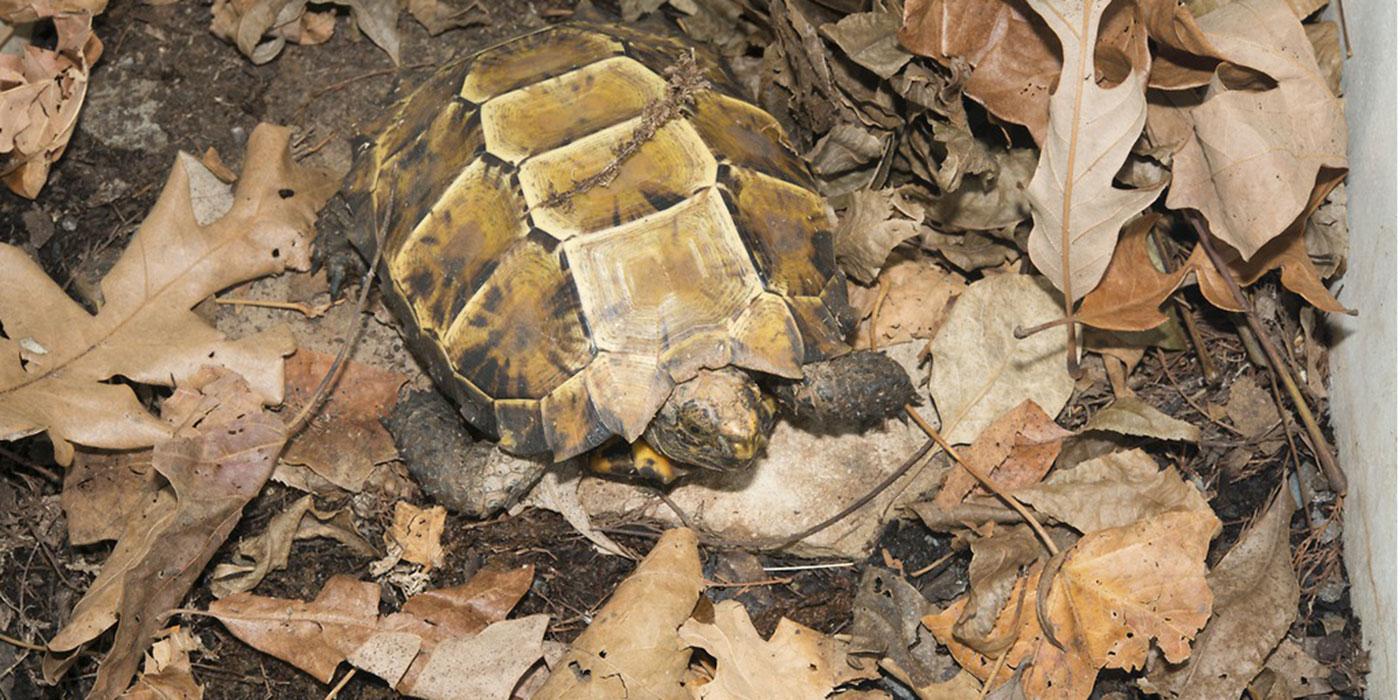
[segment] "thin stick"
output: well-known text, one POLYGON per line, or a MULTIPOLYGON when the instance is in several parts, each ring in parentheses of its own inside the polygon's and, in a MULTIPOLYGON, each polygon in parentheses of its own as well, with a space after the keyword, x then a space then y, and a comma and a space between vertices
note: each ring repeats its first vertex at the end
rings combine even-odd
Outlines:
POLYGON ((325 697, 325 700, 334 700, 349 681, 356 673, 357 669, 352 666, 349 670, 329 692, 325 697))
POLYGON ((983 700, 987 697, 1011 650, 1015 645, 1014 640, 1010 645, 1009 643, 993 664, 991 672, 982 687, 979 693, 978 700, 983 700))
POLYGON ((1220 379, 1220 373, 1214 361, 1210 356, 1200 332, 1195 316, 1187 302, 1178 298, 1176 301, 1178 317, 1182 320, 1187 332, 1188 337, 1201 364, 1202 373, 1207 383, 1214 384, 1220 379))
POLYGON ((1336 0, 1337 12, 1347 58, 1349 59, 1353 57, 1353 51, 1349 36, 1348 26, 1344 8, 1344 0, 1336 0))
POLYGON ((911 573, 907 574, 908 578, 918 578, 928 573, 954 557, 957 552, 950 552, 929 564, 911 573))
POLYGON ((21 640, 0 632, 0 642, 23 649, 40 652, 46 652, 49 650, 45 646, 21 640))
POLYGON ((786 566, 770 567, 761 567, 764 572, 777 572, 800 571, 842 568, 848 568, 856 565, 852 562, 834 562, 830 563, 786 566))
POLYGON ((737 582, 713 581, 704 581, 705 588, 743 588, 760 586, 779 585, 784 585, 792 583, 791 577, 782 577, 780 578, 771 578, 757 581, 737 582))
POLYGON ((311 306, 305 303, 233 298, 217 298, 213 299, 217 305, 245 306, 294 311, 302 314, 308 318, 318 318, 324 315, 329 309, 338 304, 339 300, 334 300, 325 304, 315 306, 311 306))
POLYGON ((1041 539, 1053 556, 1060 551, 1039 522, 1019 500, 1004 491, 989 479, 985 473, 966 462, 944 439, 941 435, 910 406, 906 406, 905 410, 922 430, 960 465, 986 488, 1013 508, 1032 528, 1041 539))
POLYGON ((1191 212, 1186 216, 1194 227, 1205 251, 1229 288, 1238 305, 1245 309, 1244 315, 1250 327, 1265 353, 1274 372, 1284 385, 1307 432, 1314 453, 1335 493, 1345 495, 1348 487, 1347 478, 1336 461, 1330 445, 1274 345, 1272 338, 1266 334, 1250 302, 1246 297, 1223 259, 1215 249, 1205 225, 1198 214, 1191 212))
POLYGON ((1213 417, 1185 392, 1172 373, 1166 357, 1161 348, 1155 348, 1158 359, 1163 371, 1169 382, 1185 402, 1196 412, 1219 427, 1240 437, 1248 437, 1243 432, 1231 425, 1213 417))

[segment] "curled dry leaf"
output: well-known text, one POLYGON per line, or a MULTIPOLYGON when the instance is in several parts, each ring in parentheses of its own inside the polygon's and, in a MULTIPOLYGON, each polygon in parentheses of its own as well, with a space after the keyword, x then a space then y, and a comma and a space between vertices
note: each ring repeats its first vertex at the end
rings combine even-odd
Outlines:
POLYGON ((394 547, 399 559, 422 566, 425 571, 442 566, 446 558, 441 542, 446 520, 446 509, 442 506, 421 508, 405 501, 397 501, 395 506, 392 524, 384 537, 394 547))
MULTIPOLYGON (((290 441, 282 460, 291 465, 304 466, 338 487, 351 492, 359 492, 375 467, 399 457, 392 437, 380 422, 380 418, 388 414, 397 402, 398 389, 409 379, 401 373, 383 370, 353 361, 347 361, 333 390, 321 405, 311 423, 290 441)), ((287 411, 295 414, 315 392, 317 386, 332 364, 335 357, 303 348, 285 362, 287 411)))
MULTIPOLYGON (((940 689, 940 680, 947 676, 952 665, 945 655, 938 653, 936 642, 919 622, 929 607, 927 600, 903 575, 891 570, 872 566, 862 575, 852 608, 852 620, 848 652, 857 655, 874 655, 883 667, 912 688, 923 698, 928 698, 940 689)), ((977 697, 975 684, 972 697, 977 697)))
POLYGON ((1088 699, 1100 668, 1134 670, 1144 664, 1153 641, 1168 660, 1183 661, 1191 654, 1190 641, 1211 615, 1212 594, 1206 583, 1204 561, 1209 543, 1221 526, 1211 511, 1169 511, 1125 526, 1101 530, 1085 536, 1069 550, 1048 588, 1039 584, 1044 569, 1037 563, 1014 587, 993 628, 993 634, 1005 640, 1000 648, 1006 655, 1002 665, 963 643, 952 629, 968 599, 960 599, 940 613, 924 617, 924 622, 967 670, 984 679, 994 674, 993 687, 1010 679, 1018 666, 1028 663, 1019 684, 1028 699, 1088 699), (1037 615, 1037 597, 1042 590, 1049 592, 1043 608, 1061 647, 1045 639, 1037 615))
POLYGON ((572 644, 543 687, 533 697, 538 700, 634 697, 687 700, 692 696, 683 683, 691 652, 676 632, 687 619, 699 599, 703 586, 696 533, 686 528, 665 531, 651 552, 618 587, 587 629, 572 644))
POLYGON ((853 681, 879 678, 874 663, 847 656, 846 644, 786 618, 781 619, 768 641, 760 637, 742 604, 732 599, 710 606, 703 600, 697 615, 680 627, 679 636, 683 643, 704 649, 716 659, 714 678, 694 689, 693 697, 703 700, 746 700, 754 698, 777 700, 807 700, 826 697, 839 686, 853 681))
POLYGON ((145 657, 141 674, 133 686, 122 695, 122 700, 202 700, 204 688, 197 683, 192 674, 189 652, 203 649, 199 638, 185 628, 177 626, 162 632, 165 636, 156 643, 145 657))
POLYGON ((855 124, 838 124, 822 136, 804 157, 817 177, 822 193, 830 197, 856 192, 869 186, 875 177, 878 166, 885 149, 885 139, 855 124))
POLYGON ((1057 302, 1041 280, 1027 274, 993 275, 969 285, 930 344, 930 392, 942 423, 943 436, 952 444, 968 444, 997 418, 1028 399, 1035 402, 1048 415, 1057 415, 1068 400, 1074 385, 1064 366, 1065 338, 1061 333, 1038 333, 1022 339, 1014 337, 1017 327, 1029 327, 1057 314, 1057 302))
POLYGON ((1138 139, 1147 118, 1144 74, 1136 69, 1129 70, 1122 82, 1107 89, 1096 82, 1093 54, 1101 18, 1110 0, 1028 0, 1031 7, 1045 19, 1060 41, 1065 60, 1058 85, 1050 101, 1049 129, 1028 192, 1035 222, 1028 244, 1029 255, 1039 270, 1066 296, 1066 306, 1093 290, 1105 273, 1123 224, 1151 204, 1166 183, 1142 190, 1118 190, 1112 181, 1138 139))
POLYGON ((100 12, 106 2, 56 2, 0 8, 0 12, 7 22, 31 22, 43 17, 52 17, 58 43, 51 51, 26 43, 18 53, 0 53, 0 174, 12 192, 31 199, 37 197, 46 180, 50 167, 63 153, 76 126, 79 112, 84 101, 91 67, 102 55, 102 43, 91 31, 90 5, 100 12), (47 11, 39 12, 36 8, 47 7, 47 11))
POLYGON ((853 61, 885 80, 890 79, 911 60, 912 55, 899 45, 895 34, 900 25, 900 16, 890 12, 859 12, 844 16, 839 21, 821 26, 821 34, 836 43, 840 50, 853 61))
POLYGON ((1288 488, 1281 488, 1266 511, 1246 531, 1206 578, 1215 599, 1212 617, 1194 641, 1193 655, 1182 665, 1169 665, 1156 658, 1140 685, 1149 692, 1174 700, 1207 700, 1240 697, 1282 639, 1297 615, 1300 591, 1292 563, 1289 522, 1295 506, 1288 488))
POLYGON ((1070 469, 1058 470, 1042 483, 1015 491, 1013 495, 1041 512, 1086 534, 1124 526, 1170 511, 1211 512, 1209 505, 1197 489, 1183 479, 1172 469, 1160 470, 1148 453, 1135 449, 1130 451, 1112 453, 1080 464, 1070 469))
POLYGON ((1346 152, 1347 134, 1342 102, 1335 96, 1322 75, 1304 28, 1283 0, 1236 0, 1200 17, 1199 24, 1211 43, 1232 63, 1217 68, 1203 94, 1167 92, 1151 116, 1154 143, 1179 144, 1173 156, 1173 178, 1166 202, 1171 209, 1196 209, 1208 220, 1211 232, 1251 261, 1262 248, 1291 226, 1306 209, 1319 182, 1336 180, 1347 166, 1346 152))
POLYGON ((484 694, 455 696, 504 698, 539 656, 547 616, 539 615, 512 621, 504 618, 529 588, 534 570, 528 566, 507 571, 483 570, 462 586, 425 592, 409 598, 398 613, 379 615, 380 586, 341 575, 333 576, 313 601, 286 600, 241 593, 211 603, 209 610, 232 634, 255 648, 283 660, 327 683, 343 661, 379 676, 401 692, 417 697, 438 698, 453 697, 442 690, 456 687, 487 688, 484 694), (488 677, 480 677, 486 668, 492 670, 488 677))
POLYGON ((407 0, 407 7, 411 15, 428 30, 429 34, 435 36, 451 29, 487 23, 489 17, 478 2, 471 2, 462 7, 455 7, 442 0, 407 0))
POLYGON ((852 193, 851 202, 841 217, 833 236, 833 241, 837 260, 849 276, 867 285, 874 282, 891 251, 901 243, 919 233, 923 208, 903 198, 898 189, 860 190, 852 193))
POLYGON ((314 507, 314 498, 308 494, 271 519, 263 532, 239 542, 230 561, 215 565, 209 580, 210 591, 214 597, 219 598, 254 589, 269 572, 286 568, 292 545, 295 540, 323 537, 333 539, 348 547, 359 557, 372 557, 376 552, 356 531, 349 511, 345 509, 323 511, 314 507))
POLYGON ((19 248, 0 244, 0 319, 7 337, 0 338, 0 439, 12 439, 47 431, 60 464, 72 463, 72 443, 111 449, 145 448, 170 435, 169 426, 148 413, 126 385, 106 382, 118 374, 136 382, 165 386, 182 383, 205 365, 223 366, 246 378, 256 394, 267 404, 280 403, 283 391, 283 358, 295 345, 285 328, 232 341, 191 312, 191 308, 218 290, 264 275, 310 266, 309 241, 316 213, 337 185, 330 177, 292 162, 288 150, 289 130, 262 124, 251 133, 244 174, 234 191, 232 208, 209 225, 196 222, 190 186, 192 170, 201 167, 194 158, 181 154, 159 199, 101 285, 105 300, 95 316, 73 301, 19 248))
MULTIPOLYGON (((962 454, 964 460, 992 480, 1005 492, 1038 483, 1050 469, 1059 453, 1064 439, 1073 433, 1061 428, 1033 400, 1026 400, 1002 415, 986 428, 962 454)), ((951 470, 932 502, 940 508, 952 508, 974 492, 982 496, 989 494, 966 469, 956 467, 951 470)))
MULTIPOLYGON (((335 16, 333 12, 316 12, 307 10, 308 0, 214 0, 210 32, 236 45, 243 54, 255 64, 267 63, 280 54, 286 43, 315 44, 326 41, 334 31, 335 16)), ((331 4, 347 7, 351 10, 352 20, 362 33, 388 54, 396 66, 400 63, 399 52, 400 39, 396 26, 400 5, 395 0, 331 0, 331 4)))
POLYGON ((1095 413, 1078 432, 1109 431, 1124 435, 1197 443, 1200 439, 1200 429, 1190 423, 1169 416, 1138 398, 1130 397, 1119 397, 1114 402, 1095 413))
POLYGON ((1314 264, 1321 279, 1331 279, 1344 269, 1349 249, 1349 234, 1347 218, 1347 190, 1344 183, 1338 185, 1330 192, 1321 206, 1308 217, 1305 227, 1304 240, 1309 257, 1314 264))
POLYGON ((124 531, 95 581, 74 609, 68 624, 49 642, 43 666, 46 679, 53 683, 78 658, 78 652, 116 622, 118 627, 110 649, 99 668, 90 698, 114 698, 127 687, 151 638, 169 610, 177 606, 241 517, 243 506, 257 494, 267 480, 286 439, 285 426, 261 406, 261 399, 240 376, 224 369, 206 368, 181 384, 161 409, 175 436, 155 445, 151 465, 169 483, 128 518, 124 531))

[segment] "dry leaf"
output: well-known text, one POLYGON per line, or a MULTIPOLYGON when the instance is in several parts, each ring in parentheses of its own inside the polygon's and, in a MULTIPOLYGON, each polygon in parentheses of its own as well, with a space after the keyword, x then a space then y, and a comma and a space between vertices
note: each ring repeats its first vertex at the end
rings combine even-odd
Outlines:
POLYGON ((286 661, 328 684, 343 660, 382 678, 401 692, 419 697, 439 698, 452 697, 443 690, 482 682, 498 689, 506 672, 517 673, 504 684, 503 700, 537 658, 548 617, 541 615, 507 621, 503 619, 528 589, 534 575, 531 566, 504 572, 485 570, 460 587, 430 591, 409 598, 399 613, 379 616, 379 585, 341 575, 333 576, 313 601, 286 600, 239 593, 212 603, 209 610, 231 633, 252 647, 286 661), (468 677, 492 669, 487 678, 468 677))
MULTIPOLYGON (((997 484, 1002 490, 1008 491, 1038 483, 1050 469, 1059 453, 1064 439, 1072 434, 1061 428, 1033 400, 1026 400, 999 417, 985 429, 962 455, 966 461, 997 484)), ((974 492, 983 495, 989 494, 967 470, 957 467, 951 470, 933 501, 940 508, 952 508, 974 492)))
POLYGON ((627 557, 629 552, 591 524, 589 513, 579 500, 579 487, 584 474, 576 460, 548 468, 535 487, 528 495, 522 504, 560 514, 573 529, 591 542, 598 551, 614 556, 627 557))
POLYGON ((928 220, 948 229, 971 231, 1000 231, 1016 225, 1030 216, 1031 210, 1025 191, 1036 166, 1037 158, 1035 150, 1027 148, 1015 148, 993 153, 997 164, 995 177, 962 178, 957 189, 936 195, 927 209, 928 220))
POLYGON ((901 44, 915 54, 930 57, 948 67, 962 60, 974 66, 964 88, 967 95, 987 107, 988 111, 1004 120, 1026 126, 1038 143, 1043 143, 1047 129, 1049 95, 1060 72, 1060 50, 1053 34, 1022 0, 909 0, 905 5, 903 22, 898 35, 901 44))
POLYGON ((859 12, 844 16, 839 21, 821 26, 821 34, 836 43, 851 60, 886 80, 894 76, 913 56, 900 46, 895 35, 900 25, 899 15, 887 12, 859 12))
POLYGON ((1306 210, 1317 182, 1333 179, 1346 168, 1347 131, 1341 101, 1335 97, 1321 74, 1306 33, 1283 0, 1236 0, 1198 19, 1207 37, 1229 60, 1245 69, 1224 65, 1217 69, 1203 95, 1167 93, 1164 105, 1153 107, 1154 142, 1181 144, 1173 155, 1173 178, 1166 202, 1172 209, 1197 209, 1207 219, 1213 234, 1237 250, 1247 261, 1287 228, 1306 210))
POLYGON ((240 592, 252 590, 269 572, 286 568, 293 541, 323 537, 334 539, 348 547, 359 557, 373 557, 376 551, 356 531, 349 511, 345 509, 323 511, 315 508, 313 497, 308 494, 271 519, 263 532, 239 542, 230 561, 216 565, 209 578, 209 590, 214 597, 221 598, 240 592))
MULTIPOLYGON (((290 465, 304 466, 340 488, 353 493, 361 490, 366 480, 377 466, 399 457, 393 438, 379 421, 396 406, 398 389, 408 380, 406 375, 347 360, 333 390, 320 406, 310 424, 290 441, 282 460, 290 465)), ((312 395, 334 360, 332 355, 302 349, 286 361, 286 408, 294 415, 312 395)))
POLYGON ((1305 227, 1304 240, 1309 257, 1315 266, 1319 277, 1324 280, 1333 278, 1343 270, 1349 250, 1349 234, 1347 218, 1347 190, 1344 183, 1336 186, 1328 195, 1321 206, 1308 217, 1305 227))
MULTIPOLYGON (((1226 258, 1228 267, 1241 286, 1250 286, 1271 270, 1280 269, 1280 280, 1284 287, 1304 298, 1309 303, 1323 311, 1356 315, 1352 311, 1341 305, 1322 282, 1320 273, 1312 261, 1304 237, 1307 220, 1331 189, 1339 183, 1341 171, 1332 171, 1333 179, 1319 183, 1309 204, 1290 227, 1263 247, 1247 262, 1243 262, 1228 247, 1221 251, 1226 258)), ((1194 266, 1199 281, 1206 275, 1214 277, 1211 284, 1223 287, 1224 281, 1216 270, 1211 264, 1203 251, 1197 251, 1187 263, 1194 266)), ((1229 308, 1215 299, 1209 285, 1202 283, 1202 290, 1211 303, 1221 308, 1229 308)))
POLYGON ((694 697, 705 700, 746 700, 757 698, 776 700, 807 700, 826 697, 838 686, 852 681, 879 678, 873 663, 856 664, 854 657, 847 657, 845 644, 786 618, 782 618, 768 641, 759 636, 742 604, 727 599, 689 620, 678 631, 684 644, 705 649, 717 660, 714 679, 695 689, 694 697))
POLYGON ((946 656, 937 653, 936 644, 919 622, 929 606, 927 600, 903 575, 888 569, 872 566, 862 575, 852 607, 852 619, 848 652, 857 655, 874 655, 886 669, 916 690, 936 686, 939 679, 944 677, 949 663, 946 656))
POLYGON ((899 189, 861 190, 852 193, 851 203, 841 217, 833 236, 837 261, 850 277, 865 284, 873 283, 891 252, 897 245, 919 233, 922 210, 901 199, 899 189), (913 219, 906 217, 905 212, 910 206, 914 206, 920 216, 913 219))
POLYGON ((703 589, 697 537, 690 529, 679 528, 666 531, 633 573, 621 583, 587 629, 574 641, 543 687, 534 695, 535 700, 634 697, 687 700, 692 696, 681 682, 689 662, 690 650, 677 636, 677 631, 690 615, 703 589))
POLYGON ((192 674, 189 653, 203 648, 199 638, 185 628, 177 626, 163 631, 164 637, 157 641, 145 658, 142 671, 135 684, 122 695, 123 700, 202 700, 204 689, 195 680, 192 674))
POLYGON ((1204 561, 1210 540, 1218 533, 1221 524, 1210 511, 1169 511, 1131 524, 1090 533, 1070 548, 1049 587, 1044 609, 1063 650, 1043 638, 1036 611, 1041 566, 1037 565, 1017 582, 992 631, 1008 640, 1002 648, 1009 648, 1002 666, 956 639, 953 627, 968 599, 958 600, 940 613, 925 617, 924 622, 965 668, 984 679, 995 673, 994 686, 1009 680, 1017 667, 1027 662, 1020 684, 1028 699, 1088 699, 1100 668, 1132 670, 1143 666, 1153 639, 1166 658, 1181 661, 1191 654, 1189 642, 1210 616, 1212 595, 1205 579, 1204 561))
POLYGON ((407 7, 411 15, 428 30, 429 35, 435 36, 451 29, 487 23, 490 18, 478 2, 469 2, 466 7, 456 8, 441 0, 407 0, 407 7))
POLYGON ((130 514, 141 511, 163 486, 152 466, 152 454, 150 450, 107 452, 78 449, 72 466, 65 471, 63 489, 59 497, 67 519, 69 543, 76 546, 117 539, 123 531, 130 514))
POLYGON ((293 341, 286 328, 231 341, 189 310, 210 294, 243 281, 285 270, 307 268, 314 216, 336 185, 322 173, 294 164, 287 152, 289 130, 261 124, 250 137, 245 171, 234 192, 235 202, 226 214, 206 226, 196 222, 190 185, 192 170, 203 169, 192 156, 180 155, 160 198, 102 284, 105 300, 94 317, 72 300, 20 249, 0 244, 0 319, 7 335, 0 340, 0 439, 10 440, 47 430, 61 465, 72 463, 72 443, 112 449, 147 447, 170 435, 169 426, 147 413, 129 387, 107 381, 118 374, 136 382, 165 386, 182 383, 205 365, 223 366, 243 376, 267 405, 282 401, 282 357, 292 351, 293 341))
POLYGON ((1340 33, 1337 23, 1331 21, 1323 20, 1303 25, 1320 70, 1333 94, 1338 97, 1342 97, 1342 75, 1343 67, 1342 44, 1340 33))
POLYGON ((77 658, 77 652, 120 619, 112 646, 100 667, 90 698, 114 698, 127 687, 150 640, 168 611, 179 605, 213 555, 240 519, 244 505, 261 491, 286 440, 285 425, 261 408, 261 400, 240 377, 227 370, 210 368, 187 379, 161 408, 175 435, 155 446, 151 464, 169 483, 141 511, 132 513, 116 546, 95 581, 75 607, 67 625, 47 644, 50 652, 44 659, 44 676, 52 682, 77 658))
POLYGON ((1000 612, 1010 603, 1023 568, 1033 563, 1045 553, 1045 548, 1033 531, 1025 524, 1010 527, 999 527, 989 536, 977 538, 971 544, 972 558, 968 568, 968 588, 967 601, 952 628, 953 633, 959 640, 978 652, 994 657, 1006 648, 1009 639, 995 629, 1000 612))
MULTIPOLYGON (((249 60, 260 65, 269 62, 280 53, 288 41, 301 44, 314 44, 327 41, 334 28, 334 13, 308 12, 308 0, 214 0, 210 32, 221 38, 234 43, 249 60)), ((396 66, 400 64, 399 51, 400 40, 396 26, 400 8, 397 0, 330 0, 330 3, 350 8, 352 20, 363 34, 388 54, 396 66)))
POLYGON ((1200 442, 1200 429, 1190 423, 1169 416, 1141 400, 1133 397, 1119 397, 1111 404, 1097 411, 1080 430, 1081 433, 1092 431, 1111 431, 1119 434, 1196 443, 1200 442))
POLYGON ((948 272, 924 255, 916 258, 897 259, 880 272, 874 287, 863 287, 853 283, 848 286, 848 299, 861 316, 855 336, 857 345, 864 343, 871 347, 884 347, 917 339, 931 339, 943 324, 950 306, 966 287, 963 277, 948 272))
POLYGON ((1166 183, 1143 190, 1116 189, 1112 180, 1126 159, 1146 122, 1145 75, 1131 69, 1119 85, 1106 89, 1096 82, 1092 57, 1101 17, 1110 0, 1028 0, 1029 5, 1045 19, 1060 40, 1065 61, 1056 91, 1051 95, 1049 129, 1028 193, 1035 223, 1027 249, 1037 268, 1070 300, 1077 300, 1096 288, 1108 265, 1123 224, 1151 204, 1166 183))
POLYGON ((930 345, 930 392, 941 419, 943 436, 952 444, 969 444, 995 419, 1026 400, 1034 401, 1049 415, 1057 415, 1068 400, 1074 385, 1064 366, 1065 338, 1061 333, 1040 333, 1018 340, 1013 333, 1019 327, 1029 327, 1059 313, 1056 301, 1044 283, 1029 275, 1009 274, 989 276, 968 286, 930 345))
POLYGON ((1193 643, 1193 655, 1183 665, 1169 666, 1155 659, 1141 685, 1146 691, 1171 699, 1209 700, 1240 697, 1289 628, 1297 614, 1300 591, 1292 563, 1289 522, 1294 509, 1293 497, 1285 486, 1275 496, 1271 505, 1249 528, 1206 578, 1215 599, 1212 617, 1193 643))
MULTIPOLYGON (((856 125, 843 123, 837 125, 824 134, 804 157, 819 182, 819 188, 828 198, 855 192, 869 186, 873 180, 878 165, 885 149, 885 141, 880 137, 856 125)), ((866 193, 874 200, 866 205, 879 204, 878 193, 866 193)))
POLYGON ((1124 229, 1100 282, 1083 300, 1075 314, 1075 319, 1081 323, 1106 330, 1137 331, 1153 329, 1169 320, 1159 308, 1181 284, 1188 268, 1171 273, 1162 272, 1154 262, 1149 237, 1156 223, 1162 219, 1156 212, 1148 212, 1130 222, 1124 229))
POLYGON ((1058 470, 1042 483, 1015 491, 1013 495, 1041 512, 1073 527, 1086 535, 1097 531, 1127 526, 1169 511, 1211 512, 1209 505, 1197 489, 1179 476, 1174 469, 1159 470, 1153 458, 1141 450, 1112 453, 1080 464, 1070 469, 1058 470))
POLYGON ((31 199, 37 197, 46 180, 51 165, 63 154, 72 135, 86 94, 91 66, 101 57, 102 43, 91 31, 92 16, 86 12, 101 12, 106 2, 60 2, 0 7, 7 22, 32 22, 44 17, 51 17, 58 42, 52 51, 26 42, 19 51, 0 53, 0 172, 11 191, 31 199))
POLYGON ((393 521, 385 535, 386 541, 398 547, 398 558, 422 566, 424 572, 443 565, 445 557, 441 542, 446 520, 446 509, 442 506, 421 508, 405 501, 397 501, 395 505, 393 521))
MULTIPOLYGON (((1265 670, 1274 674, 1282 680, 1287 692, 1288 699, 1326 695, 1334 691, 1330 679, 1333 670, 1309 654, 1304 646, 1285 637, 1269 656, 1265 663, 1265 670)), ((1303 641, 1316 641, 1315 638, 1303 641)))
POLYGON ((1246 375, 1238 378, 1231 384, 1225 411, 1231 422, 1245 437, 1258 438, 1281 421, 1272 394, 1262 388, 1253 376, 1246 375))

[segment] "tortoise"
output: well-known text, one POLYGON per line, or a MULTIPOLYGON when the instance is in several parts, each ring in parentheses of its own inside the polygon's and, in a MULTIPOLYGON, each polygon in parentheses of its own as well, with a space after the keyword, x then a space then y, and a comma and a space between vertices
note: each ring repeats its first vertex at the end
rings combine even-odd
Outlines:
POLYGON ((675 34, 616 23, 574 21, 538 29, 449 64, 388 111, 376 136, 360 143, 343 195, 349 211, 348 240, 366 261, 382 246, 378 270, 383 300, 403 325, 406 343, 470 425, 513 455, 546 454, 557 462, 590 452, 595 471, 670 481, 690 467, 742 470, 762 451, 778 410, 786 408, 816 426, 865 427, 899 410, 914 392, 904 369, 880 353, 852 350, 845 340, 855 324, 833 248, 830 211, 775 118, 749 102, 713 53, 675 34))

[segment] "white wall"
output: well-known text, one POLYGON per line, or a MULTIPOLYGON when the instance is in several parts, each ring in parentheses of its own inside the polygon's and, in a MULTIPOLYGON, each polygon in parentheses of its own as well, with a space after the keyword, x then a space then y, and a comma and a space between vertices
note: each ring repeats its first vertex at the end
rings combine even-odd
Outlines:
POLYGON ((1345 0, 1354 55, 1344 66, 1344 88, 1350 132, 1349 220, 1351 253, 1339 296, 1344 304, 1361 312, 1357 318, 1337 318, 1332 364, 1331 408, 1340 458, 1351 484, 1345 512, 1345 553, 1352 586, 1352 601, 1371 655, 1369 698, 1397 698, 1396 641, 1396 416, 1396 315, 1396 193, 1396 0, 1345 0))

